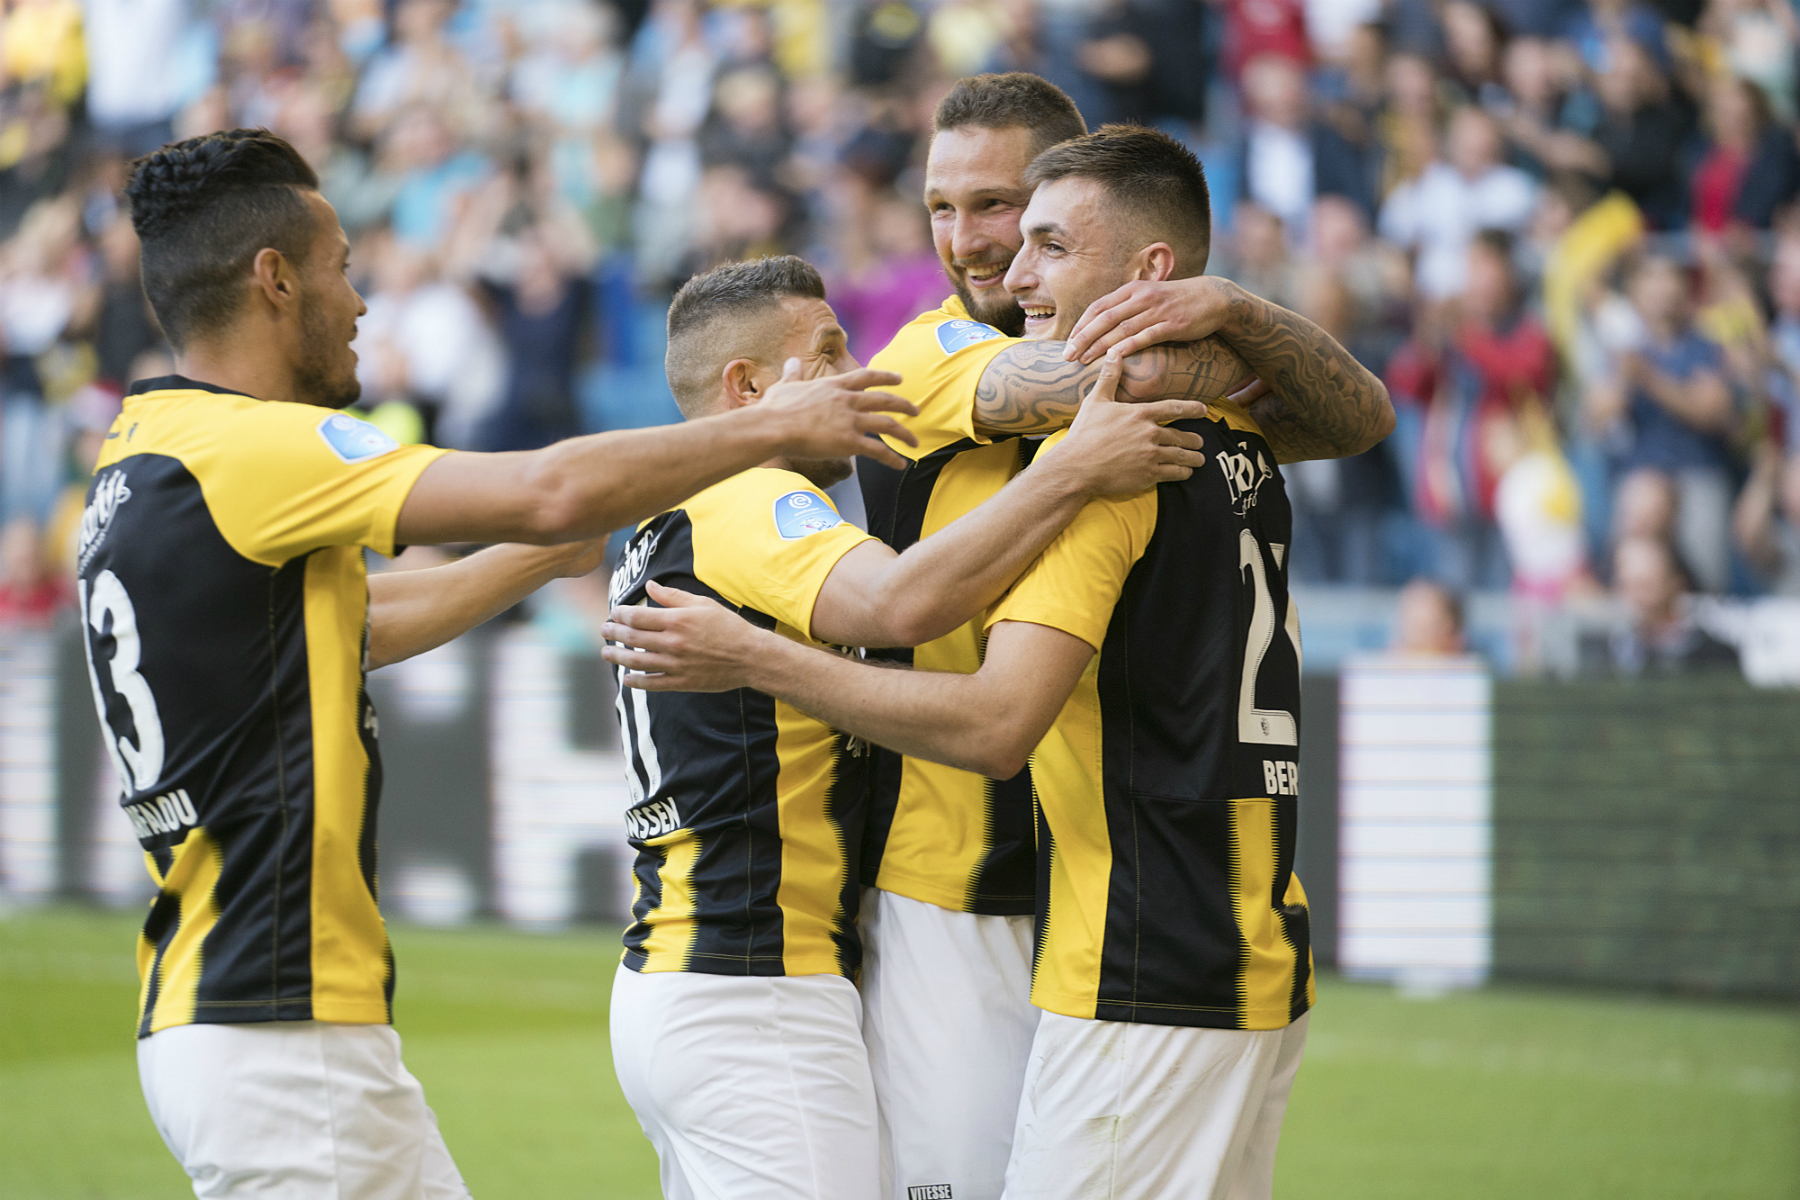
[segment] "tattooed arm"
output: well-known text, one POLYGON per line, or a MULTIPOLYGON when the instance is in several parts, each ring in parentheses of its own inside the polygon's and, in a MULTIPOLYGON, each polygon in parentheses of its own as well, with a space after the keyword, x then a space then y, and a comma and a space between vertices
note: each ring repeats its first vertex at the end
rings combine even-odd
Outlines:
MULTIPOLYGON (((1098 354, 1092 363, 1069 362, 1062 341, 1023 341, 998 354, 986 368, 976 389, 975 426, 985 436, 1008 436, 1050 432, 1069 424, 1099 377, 1102 363, 1098 354)), ((1251 372, 1242 359, 1217 338, 1192 342, 1151 346, 1125 359, 1116 399, 1143 402, 1163 399, 1214 400, 1226 395, 1251 372)))
POLYGON ((1353 455, 1373 447, 1391 432, 1396 421, 1384 384, 1325 331, 1307 319, 1252 294, 1222 277, 1203 276, 1164 282, 1136 281, 1091 304, 1072 332, 1067 353, 1073 361, 1096 360, 1114 345, 1134 356, 1152 343, 1214 335, 1238 354, 1268 390, 1247 405, 1282 462, 1353 455))

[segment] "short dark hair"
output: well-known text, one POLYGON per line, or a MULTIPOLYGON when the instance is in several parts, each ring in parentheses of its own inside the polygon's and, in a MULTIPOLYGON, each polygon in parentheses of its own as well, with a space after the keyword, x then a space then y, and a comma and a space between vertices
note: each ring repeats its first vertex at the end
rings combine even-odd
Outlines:
POLYGON ((1087 126, 1073 100, 1057 86, 1027 71, 969 76, 959 80, 937 106, 934 116, 934 133, 966 127, 997 129, 1024 127, 1034 132, 1034 152, 1087 133, 1087 126))
POLYGON ((1209 253, 1211 220, 1209 191, 1200 161, 1186 146, 1160 131, 1133 125, 1111 124, 1093 133, 1054 145, 1037 156, 1026 170, 1025 182, 1034 189, 1046 183, 1067 178, 1091 179, 1100 184, 1115 202, 1131 210, 1131 220, 1124 226, 1152 241, 1167 241, 1182 258, 1179 268, 1186 277, 1203 273, 1209 253))
POLYGON ((690 278, 675 294, 668 311, 668 346, 665 363, 670 388, 683 414, 694 417, 705 410, 723 365, 736 357, 755 357, 755 347, 745 347, 726 325, 768 315, 786 298, 826 299, 825 283, 816 268, 798 256, 786 255, 724 264, 690 278))
POLYGON ((173 143, 132 162, 126 189, 133 223, 142 244, 142 274, 145 291, 170 343, 179 350, 190 338, 225 327, 236 316, 255 255, 270 247, 303 264, 318 226, 302 194, 319 189, 318 175, 289 143, 264 129, 233 129, 173 143))

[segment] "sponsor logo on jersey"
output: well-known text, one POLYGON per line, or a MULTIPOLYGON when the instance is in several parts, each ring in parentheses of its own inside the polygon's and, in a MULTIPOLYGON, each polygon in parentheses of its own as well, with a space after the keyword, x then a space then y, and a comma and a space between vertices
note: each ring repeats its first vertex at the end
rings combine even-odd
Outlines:
POLYGON ((953 1200, 951 1184, 935 1184, 913 1186, 909 1187, 907 1193, 907 1200, 953 1200))
POLYGON ((773 515, 777 531, 782 540, 798 540, 833 528, 843 523, 842 519, 826 500, 811 492, 795 491, 782 496, 774 502, 773 515))
POLYGON ((938 324, 934 331, 938 344, 945 355, 952 355, 970 346, 989 340, 1005 336, 1001 331, 983 323, 967 319, 957 319, 938 324))
POLYGON ((1279 761, 1263 760, 1262 764, 1267 795, 1272 796, 1298 794, 1298 765, 1291 761, 1279 761))
POLYGON ((123 810, 138 838, 142 840, 185 830, 197 824, 197 813, 186 789, 178 789, 146 801, 124 806, 123 810))
POLYGON ((370 422, 339 412, 326 416, 317 427, 320 436, 336 456, 345 464, 354 465, 379 457, 399 448, 397 441, 370 422))
POLYGON ((631 837, 642 841, 672 833, 681 827, 681 821, 673 799, 663 799, 650 801, 630 809, 625 814, 625 824, 631 837))
POLYGON ((1236 515, 1243 517, 1256 505, 1260 488, 1267 480, 1273 477, 1273 471, 1260 451, 1256 451, 1254 460, 1243 452, 1230 453, 1222 451, 1215 456, 1226 479, 1236 515))
POLYGON ((652 531, 634 538, 627 547, 609 581, 609 605, 618 605, 639 586, 659 540, 660 531, 652 531))
POLYGON ((102 474, 95 482, 91 498, 84 509, 79 528, 78 569, 84 568, 106 533, 119 507, 132 496, 123 470, 114 470, 102 474))

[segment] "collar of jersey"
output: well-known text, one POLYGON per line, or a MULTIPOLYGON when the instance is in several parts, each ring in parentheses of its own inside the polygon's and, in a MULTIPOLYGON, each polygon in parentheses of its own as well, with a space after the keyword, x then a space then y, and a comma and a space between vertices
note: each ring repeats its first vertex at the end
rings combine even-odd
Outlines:
POLYGON ((238 396, 244 394, 239 392, 200 381, 192 380, 180 375, 170 375, 140 380, 132 384, 126 394, 132 396, 161 391, 191 391, 195 390, 224 395, 238 396))

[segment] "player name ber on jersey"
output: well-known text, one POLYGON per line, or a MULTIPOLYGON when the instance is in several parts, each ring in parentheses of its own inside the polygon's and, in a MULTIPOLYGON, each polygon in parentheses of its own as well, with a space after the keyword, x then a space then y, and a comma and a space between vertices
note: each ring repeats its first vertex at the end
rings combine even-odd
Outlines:
MULTIPOLYGON (((639 972, 681 971, 756 976, 855 974, 862 953, 855 929, 858 893, 857 857, 866 813, 868 747, 783 703, 747 688, 725 693, 651 693, 619 686, 618 707, 632 803, 625 822, 636 855, 633 921, 625 935, 624 965, 639 972)), ((816 595, 841 557, 870 536, 841 519, 826 496, 795 472, 756 468, 722 482, 641 526, 620 559, 609 589, 613 604, 645 604, 648 580, 716 599, 754 623, 814 645, 809 626, 816 595)))
POLYGON ((1286 585, 1292 515, 1273 452, 1252 420, 1231 405, 1214 404, 1215 418, 1177 424, 1202 434, 1210 467, 1137 496, 1092 501, 987 618, 1044 624, 1079 637, 1099 651, 1033 757, 1033 778, 1041 808, 1039 939, 1032 1000, 1053 1013, 1118 1021, 1255 1030, 1283 1028, 1308 1010, 1314 995, 1304 890, 1293 873, 1297 814, 1292 759, 1299 743, 1299 621, 1286 585))

